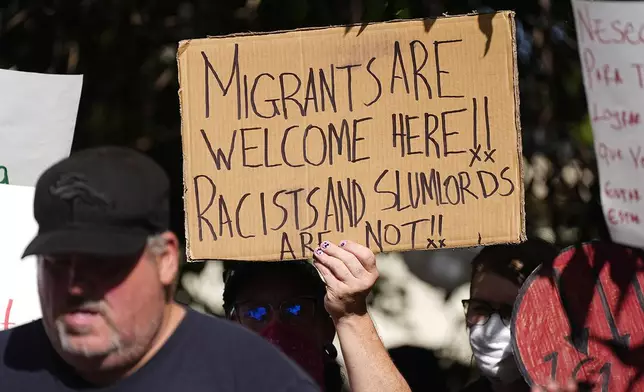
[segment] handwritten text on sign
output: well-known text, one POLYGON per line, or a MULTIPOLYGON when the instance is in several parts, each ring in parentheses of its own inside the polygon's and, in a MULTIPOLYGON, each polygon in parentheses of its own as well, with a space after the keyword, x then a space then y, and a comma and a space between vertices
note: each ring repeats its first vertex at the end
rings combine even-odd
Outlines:
MULTIPOLYGON (((0 324, 0 330, 6 330, 10 328, 15 324, 10 321, 11 319, 11 310, 13 306, 13 299, 9 299, 5 307, 4 316, 1 321, 0 324)), ((2 316, 1 313, 0 316, 2 316)))
POLYGON ((642 246, 644 239, 644 205, 641 200, 644 184, 641 180, 644 169, 644 134, 643 111, 640 103, 644 100, 644 60, 640 55, 644 45, 644 5, 640 2, 593 2, 573 0, 582 69, 595 141, 595 145, 602 188, 601 196, 605 216, 614 241, 633 246, 642 246))
POLYGON ((518 241, 523 235, 522 183, 520 174, 513 14, 500 14, 439 19, 431 25, 418 21, 371 25, 361 32, 338 28, 184 41, 179 45, 179 58, 182 110, 187 232, 190 259, 232 259, 271 260, 308 258, 321 240, 349 238, 366 244, 375 251, 430 249, 518 241))

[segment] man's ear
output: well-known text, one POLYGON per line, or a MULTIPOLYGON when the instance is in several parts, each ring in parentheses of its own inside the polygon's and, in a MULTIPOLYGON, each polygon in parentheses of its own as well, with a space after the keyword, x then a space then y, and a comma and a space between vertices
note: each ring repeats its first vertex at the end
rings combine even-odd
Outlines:
POLYGON ((164 286, 169 286, 173 285, 179 272, 179 243, 175 234, 168 231, 160 235, 165 241, 165 248, 163 252, 155 258, 157 258, 159 278, 161 282, 164 286))

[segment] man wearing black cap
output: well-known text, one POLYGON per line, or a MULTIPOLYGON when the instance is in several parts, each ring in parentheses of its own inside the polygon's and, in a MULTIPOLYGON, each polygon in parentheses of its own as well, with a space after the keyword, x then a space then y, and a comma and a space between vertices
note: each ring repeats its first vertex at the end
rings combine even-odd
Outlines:
POLYGON ((131 150, 113 147, 104 147, 81 152, 56 164, 45 172, 37 182, 33 211, 40 230, 23 255, 38 256, 38 283, 43 319, 0 333, 0 391, 73 391, 89 389, 114 392, 129 391, 264 391, 305 392, 318 390, 309 377, 263 339, 232 324, 187 309, 172 301, 178 270, 178 239, 169 230, 169 182, 163 170, 148 158, 131 150))

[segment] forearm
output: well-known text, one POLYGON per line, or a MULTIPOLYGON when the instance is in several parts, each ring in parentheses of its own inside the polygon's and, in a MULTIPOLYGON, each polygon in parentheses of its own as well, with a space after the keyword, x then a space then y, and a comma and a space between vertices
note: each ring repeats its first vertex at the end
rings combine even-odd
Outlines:
POLYGON ((336 327, 352 392, 410 392, 410 388, 400 373, 394 365, 377 332, 370 316, 367 313, 363 315, 353 315, 338 321, 336 327))

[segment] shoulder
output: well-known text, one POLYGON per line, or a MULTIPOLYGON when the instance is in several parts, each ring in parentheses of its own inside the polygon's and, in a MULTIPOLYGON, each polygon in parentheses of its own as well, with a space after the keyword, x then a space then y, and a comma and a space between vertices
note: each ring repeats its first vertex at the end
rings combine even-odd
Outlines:
POLYGON ((255 342, 262 339, 244 328, 236 324, 225 319, 201 313, 188 308, 185 316, 183 328, 186 333, 191 335, 196 334, 201 337, 199 343, 205 349, 217 347, 218 349, 229 345, 243 343, 251 341, 255 342))
POLYGON ((28 374, 47 368, 46 358, 51 358, 44 353, 51 348, 49 341, 45 333, 41 319, 33 322, 1 332, 0 333, 0 374, 6 374, 10 373, 15 374, 28 374))
POLYGON ((200 351, 204 360, 208 360, 211 365, 215 363, 221 364, 233 374, 238 375, 236 383, 247 384, 251 391, 254 384, 260 390, 265 390, 289 392, 302 391, 318 391, 317 387, 303 371, 274 346, 258 335, 230 321, 188 310, 185 321, 186 323, 185 334, 195 345, 194 349, 200 351))
POLYGON ((42 351, 43 347, 48 347, 47 343, 48 341, 41 320, 38 320, 7 330, 0 332, 0 358, 5 359, 21 352, 31 351, 36 352, 42 351))
POLYGON ((186 327, 185 331, 191 334, 198 334, 201 338, 198 342, 205 349, 214 349, 221 351, 226 348, 236 347, 238 349, 242 349, 248 346, 258 347, 259 351, 268 352, 270 356, 277 353, 273 346, 256 334, 237 324, 225 319, 203 314, 193 310, 188 309, 186 315, 185 321, 186 327))
POLYGON ((312 380, 308 379, 295 379, 290 385, 286 385, 280 392, 319 392, 321 391, 320 387, 315 384, 312 380))
MULTIPOLYGON (((278 349, 258 335, 237 324, 227 320, 208 315, 202 314, 192 310, 188 310, 186 317, 186 330, 190 335, 201 337, 194 341, 205 350, 214 351, 229 358, 240 356, 252 355, 254 357, 267 358, 273 358, 278 364, 288 360, 278 349)), ((271 364, 265 363, 264 366, 271 364)))
POLYGON ((5 330, 0 332, 0 363, 2 363, 2 360, 4 356, 5 351, 11 336, 12 330, 5 330))

